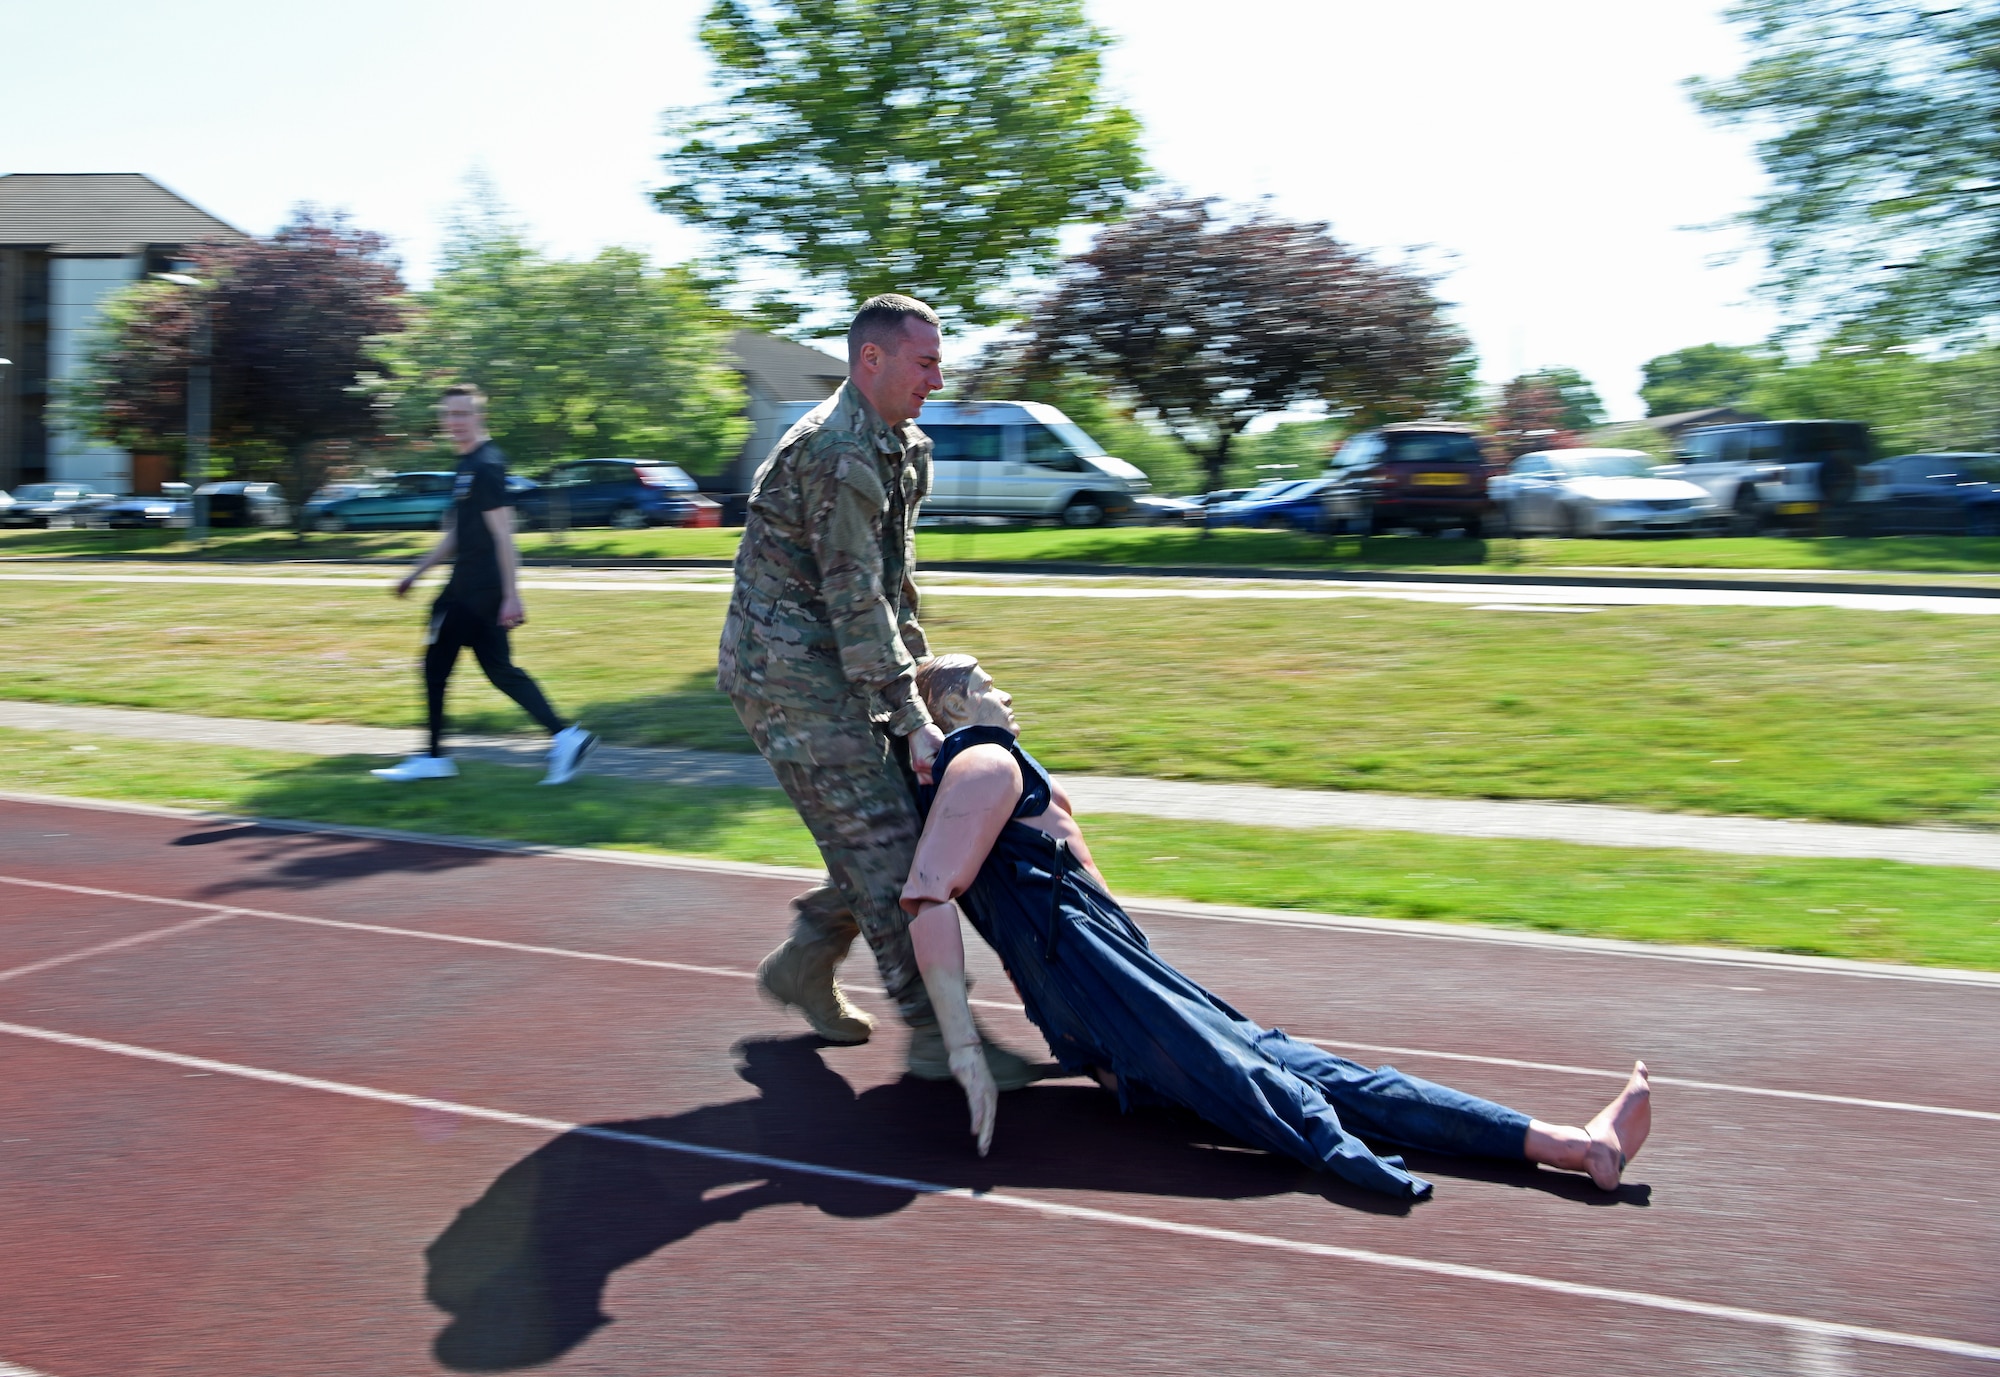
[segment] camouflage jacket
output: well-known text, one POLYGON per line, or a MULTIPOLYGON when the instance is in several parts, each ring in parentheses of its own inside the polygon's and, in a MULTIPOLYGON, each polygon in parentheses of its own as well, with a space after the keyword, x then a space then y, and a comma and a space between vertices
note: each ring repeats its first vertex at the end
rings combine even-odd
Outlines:
POLYGON ((931 720, 914 685, 915 660, 928 654, 914 582, 914 529, 918 506, 932 486, 931 441, 913 423, 888 427, 851 383, 843 383, 835 394, 792 427, 757 472, 735 565, 735 584, 719 648, 718 686, 732 696, 754 698, 804 717, 859 723, 882 720, 892 734, 907 735, 931 720))

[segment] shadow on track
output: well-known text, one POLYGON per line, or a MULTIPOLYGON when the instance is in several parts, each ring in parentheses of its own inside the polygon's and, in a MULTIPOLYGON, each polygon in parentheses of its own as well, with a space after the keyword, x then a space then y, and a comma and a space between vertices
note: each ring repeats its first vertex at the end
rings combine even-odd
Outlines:
MULTIPOLYGON (((808 1036, 738 1043, 739 1071, 761 1094, 672 1116, 598 1125, 604 1130, 804 1161, 884 1177, 973 1189, 1082 1190, 1219 1201, 1300 1193, 1371 1214, 1406 1215, 1411 1203, 1365 1191, 1267 1154, 1246 1150, 1189 1114, 1148 1109, 1122 1116, 1111 1097, 1091 1086, 1046 1084, 1006 1096, 999 1136, 986 1160, 972 1155, 957 1087, 905 1079, 857 1093, 818 1056, 819 1040, 808 1036)), ((434 1341, 435 1358, 457 1372, 505 1371, 549 1362, 580 1344, 611 1319, 601 1309, 605 1289, 615 1271, 709 1228, 776 1205, 803 1205, 837 1218, 872 1218, 905 1209, 919 1192, 798 1173, 766 1173, 752 1166, 573 1133, 555 1139, 507 1170, 427 1248, 426 1295, 452 1318, 434 1341)), ((1517 1167, 1439 1158, 1425 1168, 1588 1199, 1590 1183, 1517 1167)), ((1629 1187, 1607 1201, 1639 1199, 1629 1187)))

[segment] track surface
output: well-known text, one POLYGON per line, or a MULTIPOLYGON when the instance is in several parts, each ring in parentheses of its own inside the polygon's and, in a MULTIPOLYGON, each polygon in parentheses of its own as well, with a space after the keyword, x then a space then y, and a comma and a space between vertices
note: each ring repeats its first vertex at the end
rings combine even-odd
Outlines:
MULTIPOLYGON (((277 1377, 542 1369, 562 1373, 1404 1373, 1999 1374, 2000 987, 1138 913, 1163 953, 1262 1021, 1561 1120, 1581 1122, 1640 1055, 1656 1070, 1656 1134, 1614 1197, 1572 1177, 1464 1161, 1412 1159, 1437 1196, 1410 1209, 1245 1150, 1189 1119, 1117 1109, 1086 1082, 1054 1082, 1005 1097, 992 1157, 971 1154, 956 1088, 900 1079, 898 1032, 862 1048, 825 1048, 757 999, 748 972, 782 929, 793 879, 517 855, 0 802, 0 1363, 59 1377, 277 1377)), ((974 991, 1001 1036, 1034 1045, 990 962, 974 991)))

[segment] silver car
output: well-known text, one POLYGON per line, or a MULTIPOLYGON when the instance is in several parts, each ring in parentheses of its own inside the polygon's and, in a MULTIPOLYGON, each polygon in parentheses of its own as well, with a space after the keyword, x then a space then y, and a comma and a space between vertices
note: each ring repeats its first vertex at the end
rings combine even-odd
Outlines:
POLYGON ((1545 533, 1563 536, 1642 534, 1689 534, 1716 524, 1722 514, 1705 488, 1684 479, 1655 477, 1650 457, 1636 450, 1578 448, 1534 452, 1515 460, 1509 471, 1493 479, 1489 487, 1503 528, 1518 534, 1545 533))

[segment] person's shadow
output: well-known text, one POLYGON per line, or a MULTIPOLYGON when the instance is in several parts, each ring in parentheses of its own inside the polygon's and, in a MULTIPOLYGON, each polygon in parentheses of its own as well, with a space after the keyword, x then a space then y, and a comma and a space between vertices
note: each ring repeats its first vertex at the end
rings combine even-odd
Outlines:
POLYGON ((992 1156, 977 1158, 966 1134, 964 1100, 956 1086, 906 1079, 857 1093, 819 1057, 820 1041, 808 1036, 739 1043, 740 1073, 762 1094, 671 1116, 598 1125, 558 1137, 503 1173, 427 1247, 426 1298, 452 1317, 434 1342, 437 1361, 457 1371, 501 1371, 545 1363, 572 1349, 607 1322, 601 1299, 614 1271, 705 1229, 772 1205, 798 1202, 838 1217, 872 1217, 900 1210, 917 1197, 917 1183, 973 1188, 1059 1188, 1236 1200, 1300 1191, 1374 1213, 1405 1214, 1410 1203, 1361 1190, 1281 1158, 1234 1148, 1234 1140, 1184 1113, 1149 1109, 1121 1116, 1114 1099, 1089 1084, 1046 1084, 1006 1096, 992 1156), (873 1179, 842 1179, 650 1146, 632 1139, 654 1139, 805 1162, 873 1179), (911 1181, 909 1190, 876 1183, 884 1178, 911 1181))

